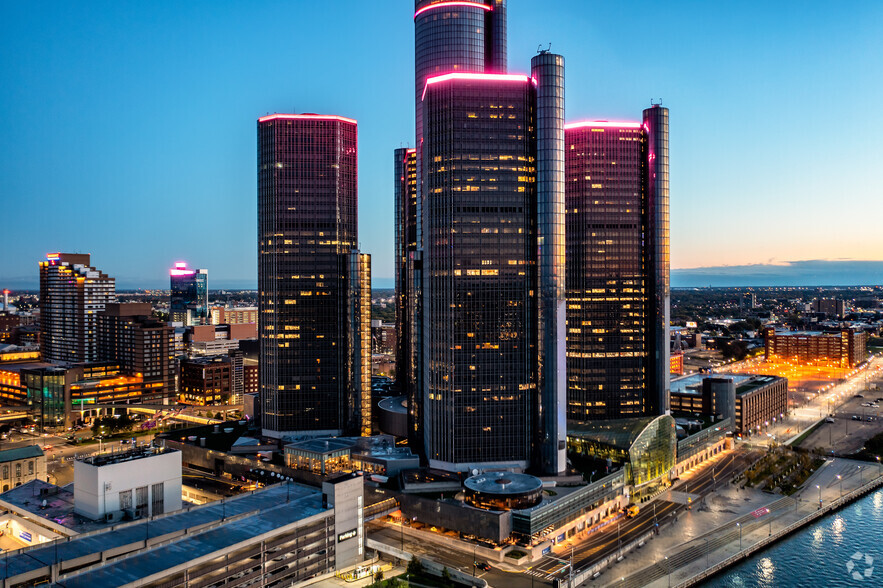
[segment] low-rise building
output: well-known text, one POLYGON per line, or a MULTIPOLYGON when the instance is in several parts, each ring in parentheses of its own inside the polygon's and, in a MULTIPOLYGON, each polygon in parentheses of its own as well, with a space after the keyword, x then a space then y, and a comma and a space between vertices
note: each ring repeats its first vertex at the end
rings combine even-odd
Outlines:
POLYGON ((731 418, 734 430, 740 433, 756 432, 781 419, 788 411, 787 401, 788 379, 779 376, 740 374, 726 374, 711 376, 696 374, 672 380, 670 391, 670 404, 672 413, 680 413, 712 417, 719 419, 731 418))
POLYGON ((772 327, 764 329, 765 347, 765 357, 767 361, 784 361, 803 366, 821 366, 847 368, 855 367, 867 358, 867 333, 850 328, 835 332, 815 331, 798 331, 778 330, 772 327))
POLYGON ((93 520, 116 521, 126 518, 137 519, 179 510, 182 505, 182 472, 181 452, 172 449, 140 446, 122 452, 91 455, 76 459, 74 463, 74 491, 75 513, 93 520))
POLYGON ((47 475, 46 460, 43 450, 37 445, 22 447, 0 451, 0 486, 4 492, 34 480, 45 480, 47 475))

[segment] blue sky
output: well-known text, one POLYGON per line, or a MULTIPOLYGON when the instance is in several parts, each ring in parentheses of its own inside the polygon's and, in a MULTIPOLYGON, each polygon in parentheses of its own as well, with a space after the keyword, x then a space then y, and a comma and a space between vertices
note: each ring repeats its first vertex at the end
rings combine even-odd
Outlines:
MULTIPOLYGON (((38 260, 51 250, 91 252, 93 263, 125 285, 167 285, 167 268, 178 258, 209 269, 210 287, 256 283, 256 117, 273 112, 325 112, 355 117, 360 123, 360 237, 362 249, 374 255, 374 276, 392 277, 392 149, 413 142, 413 2, 406 0, 315 2, 92 1, 87 3, 31 2, 5 3, 0 28, 0 204, 3 231, 0 284, 36 283, 38 260)), ((672 267, 743 266, 805 260, 883 260, 881 161, 883 74, 883 2, 624 2, 509 0, 509 69, 524 72, 540 43, 567 58, 567 119, 637 120, 652 98, 671 108, 671 205, 672 267)))

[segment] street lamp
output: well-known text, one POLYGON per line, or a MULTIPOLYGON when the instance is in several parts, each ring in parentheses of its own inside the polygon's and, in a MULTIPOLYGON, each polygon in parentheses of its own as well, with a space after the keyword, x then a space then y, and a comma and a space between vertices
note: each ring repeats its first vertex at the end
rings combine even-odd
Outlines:
POLYGON ((669 562, 668 561, 668 556, 665 556, 666 564, 668 575, 668 588, 671 588, 671 566, 669 562))
POLYGON ((840 489, 840 496, 842 497, 843 494, 842 489, 842 476, 838 474, 837 477, 838 481, 839 479, 840 489))
POLYGON ((742 549, 742 527, 740 522, 735 523, 739 529, 739 535, 740 545, 739 550, 741 553, 742 549))
POLYGON ((822 507, 822 500, 820 484, 819 486, 817 483, 816 487, 819 491, 819 509, 823 508, 822 507))

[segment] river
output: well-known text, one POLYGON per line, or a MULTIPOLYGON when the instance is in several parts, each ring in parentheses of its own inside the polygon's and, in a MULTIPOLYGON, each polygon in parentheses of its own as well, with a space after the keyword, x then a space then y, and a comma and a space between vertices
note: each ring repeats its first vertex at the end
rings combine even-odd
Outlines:
POLYGON ((705 583, 703 587, 725 587, 729 588, 756 587, 770 588, 789 587, 819 587, 830 588, 864 586, 883 586, 883 491, 877 491, 803 529, 705 583))

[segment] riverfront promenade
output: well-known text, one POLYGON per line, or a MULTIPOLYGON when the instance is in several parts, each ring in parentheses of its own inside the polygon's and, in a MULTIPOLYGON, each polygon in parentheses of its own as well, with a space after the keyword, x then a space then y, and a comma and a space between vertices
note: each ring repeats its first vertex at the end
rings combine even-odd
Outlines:
POLYGON ((809 523, 808 517, 819 513, 819 495, 824 511, 837 501, 871 482, 882 483, 880 467, 876 464, 839 458, 827 461, 793 497, 764 494, 755 490, 737 490, 733 485, 708 497, 708 508, 715 509, 715 504, 732 506, 716 513, 705 511, 700 507, 681 515, 679 521, 630 557, 615 565, 600 577, 583 585, 635 587, 648 586, 659 588, 670 586, 690 586, 703 580, 706 570, 728 563, 740 555, 745 555, 775 539, 786 530, 793 531, 799 522, 809 523), (715 513, 719 520, 728 514, 727 520, 714 526, 715 513), (656 563, 644 566, 649 560, 656 563))

